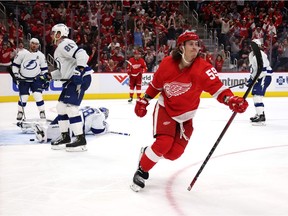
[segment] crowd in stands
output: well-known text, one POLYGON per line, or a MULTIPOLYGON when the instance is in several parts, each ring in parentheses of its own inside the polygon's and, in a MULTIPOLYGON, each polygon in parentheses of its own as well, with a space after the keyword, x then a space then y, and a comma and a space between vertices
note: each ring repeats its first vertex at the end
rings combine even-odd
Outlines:
MULTIPOLYGON (((86 49, 90 56, 89 64, 96 72, 104 72, 117 71, 122 72, 125 68, 124 61, 132 56, 135 49, 140 51, 147 64, 149 73, 153 71, 155 67, 175 46, 177 36, 189 27, 186 21, 178 10, 179 5, 179 1, 168 2, 162 1, 154 1, 148 2, 123 0, 125 1, 69 1, 49 2, 39 1, 33 2, 27 1, 19 2, 19 23, 23 28, 23 33, 18 35, 18 40, 23 41, 23 36, 28 34, 39 39, 42 46, 45 44, 46 54, 53 54, 54 47, 51 42, 50 31, 53 25, 57 23, 65 23, 71 30, 71 37, 76 41, 78 45, 86 49)), ((6 6, 10 12, 8 15, 8 29, 3 28, 0 35, 6 35, 2 39, 9 43, 11 48, 15 47, 16 35, 15 16, 15 5, 9 5, 7 2, 6 6)), ((14 57, 11 53, 10 57, 14 57)))
MULTIPOLYGON (((126 68, 125 60, 130 58, 136 49, 140 51, 147 64, 148 72, 154 72, 163 58, 168 55, 175 46, 177 37, 185 30, 193 30, 193 26, 184 17, 179 8, 181 1, 146 1, 124 0, 120 1, 17 1, 18 14, 15 10, 15 3, 3 2, 7 11, 7 27, 4 22, 0 23, 0 65, 8 65, 16 54, 16 48, 25 41, 27 35, 38 38, 45 49, 45 53, 53 56, 54 46, 50 37, 50 31, 53 25, 59 23, 64 23, 71 28, 70 37, 74 39, 78 45, 84 48, 90 56, 89 65, 97 72, 124 72, 126 68)), ((250 50, 250 41, 256 37, 263 41, 264 49, 271 58, 271 63, 274 68, 284 68, 288 58, 287 39, 287 17, 283 15, 284 1, 244 1, 243 5, 239 5, 239 1, 197 1, 190 5, 199 13, 199 20, 201 25, 207 24, 208 28, 217 32, 219 44, 224 46, 224 50, 213 54, 207 50, 204 43, 200 41, 201 48, 201 56, 221 71, 228 50, 231 57, 231 64, 237 62, 239 70, 248 70, 248 54, 250 50)))
POLYGON ((251 50, 250 45, 251 40, 256 39, 260 39, 263 45, 263 49, 270 58, 271 64, 274 70, 284 69, 288 70, 288 51, 287 47, 288 31, 288 27, 287 6, 287 2, 282 0, 278 1, 204 1, 193 6, 199 13, 199 20, 202 24, 206 24, 209 29, 216 32, 218 39, 219 45, 223 45, 226 52, 229 51, 231 56, 231 63, 237 62, 238 70, 248 70, 248 54, 251 50))

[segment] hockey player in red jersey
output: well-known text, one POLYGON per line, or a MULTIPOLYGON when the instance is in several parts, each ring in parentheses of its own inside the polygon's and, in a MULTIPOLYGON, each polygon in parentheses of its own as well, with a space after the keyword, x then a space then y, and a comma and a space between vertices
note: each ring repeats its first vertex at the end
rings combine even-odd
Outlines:
POLYGON ((130 103, 132 102, 134 93, 134 89, 136 88, 137 99, 138 98, 140 98, 141 92, 142 78, 142 74, 147 71, 147 68, 146 63, 142 57, 141 59, 141 53, 137 50, 135 50, 134 53, 134 57, 131 57, 128 62, 127 60, 128 66, 126 67, 128 67, 127 71, 129 76, 129 86, 130 90, 129 94, 130 98, 128 101, 130 103))
POLYGON ((138 168, 134 175, 131 189, 136 192, 145 187, 145 182, 149 177, 149 170, 162 158, 171 160, 175 160, 180 157, 183 153, 193 132, 193 117, 194 117, 200 102, 200 96, 203 91, 207 92, 221 103, 225 104, 233 111, 239 113, 244 113, 248 106, 247 101, 241 97, 234 96, 230 89, 224 86, 218 77, 216 69, 198 55, 200 48, 198 44, 199 36, 195 33, 190 31, 186 31, 178 37, 176 48, 172 51, 172 55, 164 58, 158 68, 143 97, 138 99, 135 106, 135 112, 137 116, 142 117, 146 116, 148 103, 153 98, 160 93, 159 98, 155 106, 153 114, 153 132, 155 140, 152 145, 141 149, 141 154, 138 168))

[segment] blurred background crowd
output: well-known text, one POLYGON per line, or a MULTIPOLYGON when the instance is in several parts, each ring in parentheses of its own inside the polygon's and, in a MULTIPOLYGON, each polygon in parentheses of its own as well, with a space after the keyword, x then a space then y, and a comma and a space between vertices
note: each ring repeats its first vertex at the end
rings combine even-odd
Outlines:
POLYGON ((148 72, 155 72, 162 59, 169 54, 176 44, 177 37, 185 30, 195 31, 200 36, 201 56, 215 66, 219 72, 248 71, 248 54, 251 50, 250 45, 251 40, 257 38, 262 41, 263 47, 268 56, 274 71, 288 71, 288 2, 282 1, 207 1, 200 0, 196 1, 137 1, 133 0, 111 1, 4 1, 0 3, 0 67, 0 71, 5 71, 5 67, 10 65, 19 49, 27 46, 30 38, 34 37, 38 38, 41 44, 41 51, 46 55, 49 65, 53 66, 53 58, 54 46, 50 37, 50 30, 56 23, 65 23, 70 29, 70 36, 77 44, 85 49, 90 56, 88 64, 97 72, 126 72, 125 60, 133 56, 135 50, 139 50, 148 67, 148 72))

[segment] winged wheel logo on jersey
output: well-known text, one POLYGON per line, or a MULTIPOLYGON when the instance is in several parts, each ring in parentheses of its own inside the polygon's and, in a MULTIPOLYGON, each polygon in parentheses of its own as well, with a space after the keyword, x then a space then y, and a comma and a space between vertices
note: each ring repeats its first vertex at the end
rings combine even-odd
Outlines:
POLYGON ((184 94, 186 92, 191 88, 192 84, 193 83, 186 83, 174 82, 170 82, 172 83, 168 83, 164 84, 164 90, 167 97, 170 98, 173 96, 178 96, 184 94))

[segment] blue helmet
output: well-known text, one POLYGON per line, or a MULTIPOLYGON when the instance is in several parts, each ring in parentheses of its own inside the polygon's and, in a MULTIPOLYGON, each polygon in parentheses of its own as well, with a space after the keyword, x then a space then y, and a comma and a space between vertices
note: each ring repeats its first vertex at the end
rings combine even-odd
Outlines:
POLYGON ((104 115, 106 120, 108 118, 109 114, 109 109, 108 109, 104 107, 100 107, 99 109, 104 115))

